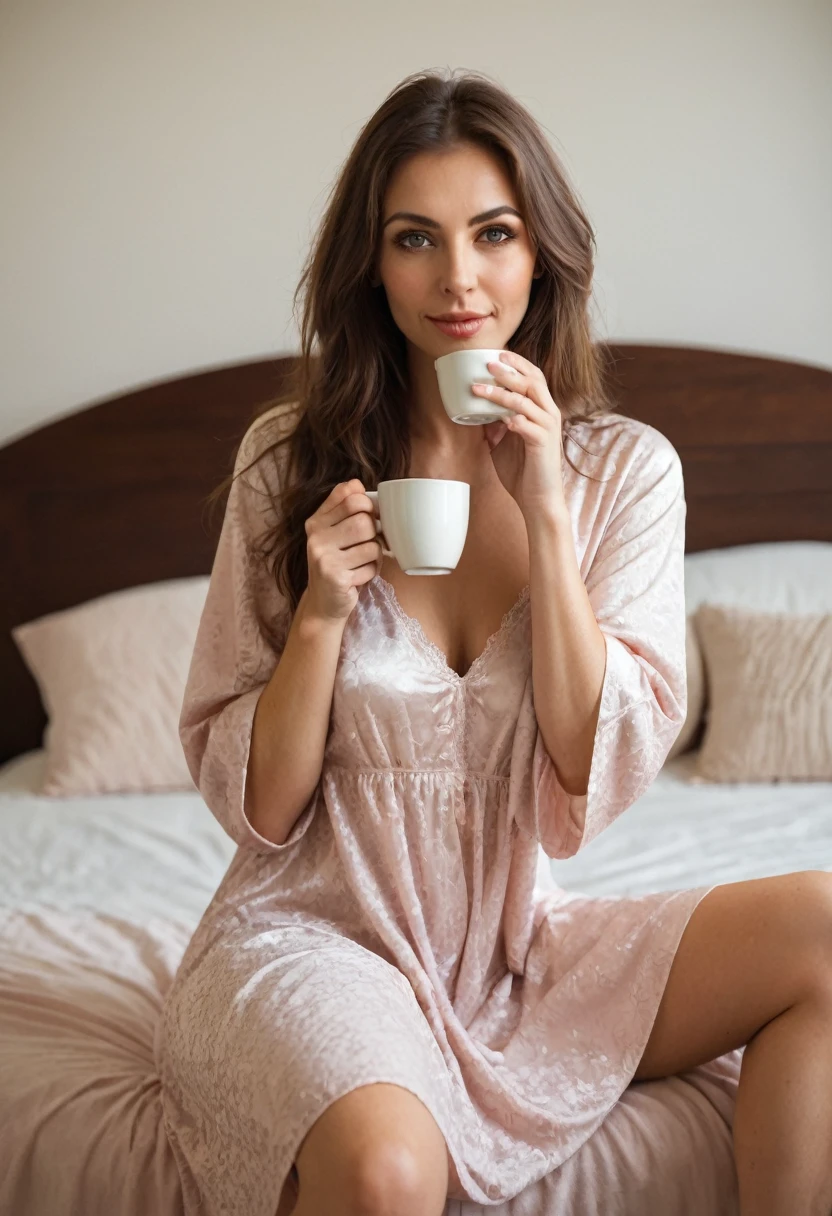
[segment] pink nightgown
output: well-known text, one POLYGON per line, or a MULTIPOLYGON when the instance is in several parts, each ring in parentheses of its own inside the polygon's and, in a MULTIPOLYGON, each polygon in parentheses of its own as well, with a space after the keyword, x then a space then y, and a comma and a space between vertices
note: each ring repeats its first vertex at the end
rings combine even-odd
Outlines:
MULTIPOLYGON (((683 476, 678 454, 664 435, 642 422, 617 416, 579 426, 580 447, 565 441, 584 478, 564 462, 563 473, 579 567, 606 642, 607 658, 588 792, 574 797, 562 790, 536 722, 532 695, 530 594, 527 586, 463 678, 456 674, 380 575, 365 584, 343 631, 321 781, 283 846, 256 834, 244 814, 244 786, 254 707, 279 658, 291 618, 265 563, 249 550, 271 522, 286 449, 265 458, 232 485, 189 674, 179 727, 185 756, 204 801, 240 847, 189 943, 165 1004, 156 1041, 165 1125, 182 1175, 186 1216, 271 1216, 304 1136, 330 1103, 361 1084, 387 1080, 420 1097, 446 1137, 453 1198, 497 1206, 564 1163, 598 1128, 631 1081, 647 1042, 682 932, 709 886, 629 897, 601 897, 534 888, 540 845, 551 858, 569 858, 611 824, 654 780, 683 722, 686 709, 683 476)), ((240 445, 236 469, 245 467, 292 414, 281 405, 254 421, 240 445)))

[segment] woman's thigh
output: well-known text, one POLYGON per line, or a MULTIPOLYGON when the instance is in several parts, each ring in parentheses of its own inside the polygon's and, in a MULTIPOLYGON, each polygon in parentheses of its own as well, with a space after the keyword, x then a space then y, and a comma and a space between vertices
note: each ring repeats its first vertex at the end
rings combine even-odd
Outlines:
POLYGON ((832 994, 832 873, 812 870, 715 886, 697 905, 680 940, 657 1016, 634 1080, 647 1080, 680 1073, 747 1044, 756 1032, 790 1006, 822 987, 832 994))

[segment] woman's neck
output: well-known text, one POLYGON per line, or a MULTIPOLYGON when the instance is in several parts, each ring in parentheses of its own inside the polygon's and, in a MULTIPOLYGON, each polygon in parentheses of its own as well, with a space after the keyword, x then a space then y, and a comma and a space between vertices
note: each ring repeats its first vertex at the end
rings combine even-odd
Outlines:
POLYGON ((489 447, 480 427, 462 427, 447 420, 453 431, 462 431, 464 438, 461 442, 452 435, 442 434, 427 438, 411 436, 410 466, 406 476, 457 480, 466 481, 474 491, 489 486, 495 481, 499 481, 491 459, 489 447))

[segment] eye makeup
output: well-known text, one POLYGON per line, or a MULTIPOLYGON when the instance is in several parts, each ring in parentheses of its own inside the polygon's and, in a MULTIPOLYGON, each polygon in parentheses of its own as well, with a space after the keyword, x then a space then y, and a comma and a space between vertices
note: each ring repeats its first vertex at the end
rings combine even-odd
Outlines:
MULTIPOLYGON (((417 229, 409 229, 401 232, 393 240, 394 245, 408 252, 415 252, 428 246, 418 246, 408 245, 404 243, 406 239, 414 236, 427 237, 427 233, 417 229)), ((507 244, 512 240, 516 239, 517 233, 506 225, 489 225, 481 234, 494 231, 504 234, 505 239, 500 241, 486 241, 485 243, 494 247, 499 247, 507 244)))

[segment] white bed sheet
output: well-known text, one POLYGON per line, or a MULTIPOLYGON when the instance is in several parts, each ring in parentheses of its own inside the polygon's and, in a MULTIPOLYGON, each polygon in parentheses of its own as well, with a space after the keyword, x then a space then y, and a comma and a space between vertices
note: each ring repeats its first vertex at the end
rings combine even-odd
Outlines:
POLYGON ((45 752, 31 751, 0 768, 0 904, 31 912, 46 905, 64 910, 87 909, 142 923, 149 917, 184 922, 194 929, 237 849, 197 793, 124 794, 79 798, 41 797, 31 791, 38 790, 45 752))

